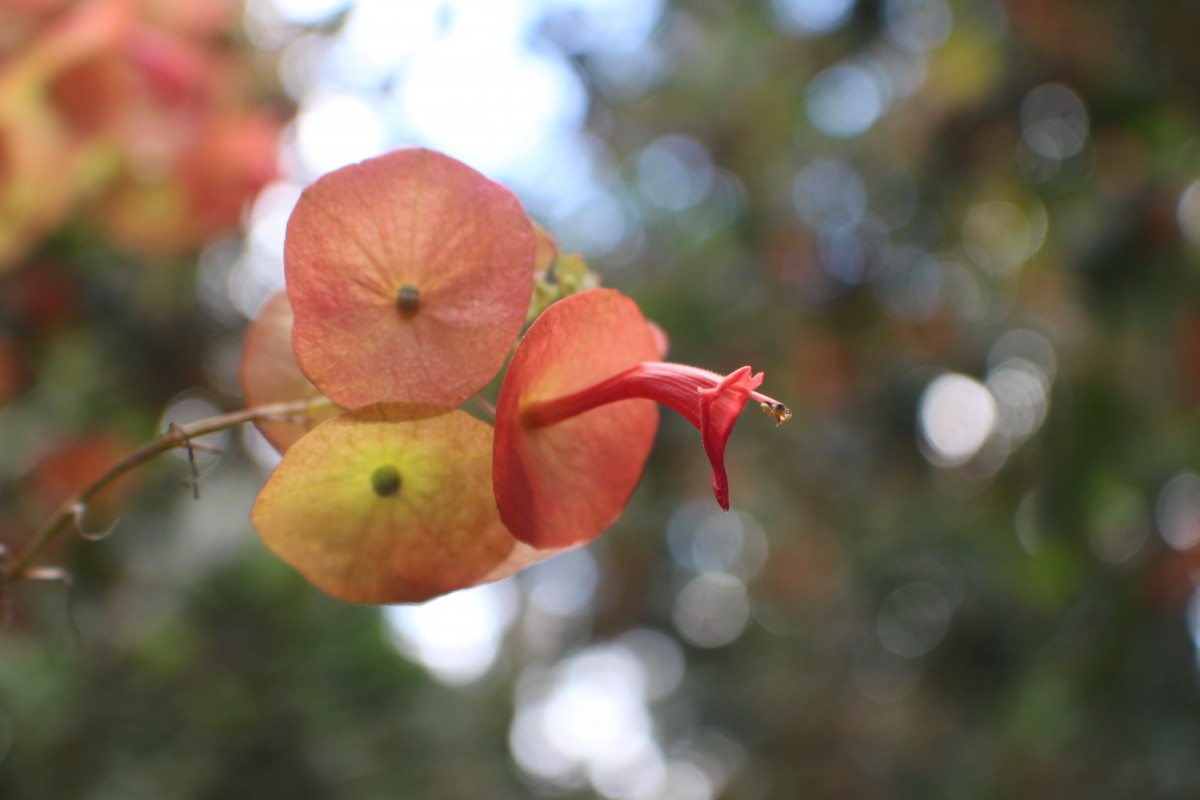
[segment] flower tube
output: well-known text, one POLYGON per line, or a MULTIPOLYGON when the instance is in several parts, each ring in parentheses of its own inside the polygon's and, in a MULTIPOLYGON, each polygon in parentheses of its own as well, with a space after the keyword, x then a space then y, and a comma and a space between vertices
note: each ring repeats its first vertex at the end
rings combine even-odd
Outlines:
POLYGON ((780 424, 790 418, 790 412, 783 404, 756 391, 763 379, 763 373, 754 374, 748 365, 726 376, 685 365, 660 362, 644 362, 586 389, 562 397, 530 403, 521 410, 521 419, 526 426, 536 428, 550 425, 608 403, 635 398, 649 399, 672 408, 701 432, 705 449, 713 468, 713 489, 716 500, 725 511, 729 509, 727 476, 724 465, 724 450, 736 419, 748 401, 753 399, 780 424))

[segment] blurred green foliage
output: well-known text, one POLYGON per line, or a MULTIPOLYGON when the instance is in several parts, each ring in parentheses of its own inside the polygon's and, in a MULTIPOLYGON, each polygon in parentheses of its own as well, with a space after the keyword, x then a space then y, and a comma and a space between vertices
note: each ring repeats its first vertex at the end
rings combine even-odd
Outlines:
MULTIPOLYGON (((733 504, 762 525, 769 555, 748 586, 747 628, 725 646, 682 645, 688 669, 680 689, 651 709, 664 742, 719 729, 743 748, 720 798, 1185 798, 1200 795, 1200 699, 1198 695, 1195 518, 1184 487, 1200 440, 1200 199, 1186 200, 1200 178, 1200 5, 1188 0, 1028 0, 909 3, 859 0, 843 23, 819 34, 781 24, 784 4, 682 0, 669 4, 655 36, 665 61, 639 91, 620 91, 588 57, 577 61, 592 90, 589 125, 611 153, 631 231, 616 252, 592 264, 670 334, 671 359, 727 371, 748 362, 768 373, 764 389, 790 403, 796 418, 778 430, 756 415, 742 420, 728 452, 733 504), (1025 434, 993 437, 955 465, 939 465, 921 414, 932 380, 949 372, 984 382, 999 373, 996 343, 1017 330, 1052 348, 1047 390, 1022 408, 1037 419, 1025 434), (860 125, 863 86, 879 94, 875 117, 851 134, 830 135, 828 124, 860 125), (811 193, 802 177, 815 162, 834 166, 811 193)), ((688 575, 666 534, 685 503, 704 494, 708 471, 690 426, 666 416, 645 477, 624 517, 593 549, 602 574, 593 613, 567 618, 551 653, 533 647, 529 625, 515 627, 498 664, 480 683, 454 690, 393 651, 377 611, 329 602, 261 549, 245 516, 261 471, 236 451, 203 480, 198 506, 181 487, 182 463, 152 467, 107 515, 123 515, 118 535, 103 543, 64 542, 49 556, 76 576, 67 613, 62 587, 25 583, 6 599, 10 621, 0 640, 0 797, 522 798, 542 791, 508 755, 517 677, 635 627, 657 629, 678 638, 675 604, 688 575)), ((0 535, 15 547, 45 512, 35 466, 57 441, 100 435, 128 444, 152 435, 164 403, 184 389, 199 386, 218 407, 237 403, 224 369, 241 331, 198 308, 191 262, 160 264, 116 253, 82 223, 62 229, 0 283, 0 535)), ((585 781, 558 796, 593 797, 585 781)))

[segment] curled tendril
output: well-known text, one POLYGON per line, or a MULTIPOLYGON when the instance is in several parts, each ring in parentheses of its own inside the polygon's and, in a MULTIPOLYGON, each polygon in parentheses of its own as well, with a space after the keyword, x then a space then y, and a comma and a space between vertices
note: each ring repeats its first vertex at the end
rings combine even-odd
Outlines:
MULTIPOLYGON (((82 502, 77 502, 70 508, 76 531, 81 538, 90 541, 100 541, 112 534, 116 528, 119 520, 115 520, 106 529, 99 531, 88 531, 85 522, 88 506, 82 502)), ((32 570, 26 570, 23 575, 28 576, 32 574, 32 570)))

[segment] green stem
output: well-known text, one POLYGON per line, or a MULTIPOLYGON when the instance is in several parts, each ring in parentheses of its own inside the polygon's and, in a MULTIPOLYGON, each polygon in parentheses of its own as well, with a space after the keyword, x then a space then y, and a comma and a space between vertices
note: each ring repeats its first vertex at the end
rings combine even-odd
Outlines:
POLYGON ((477 393, 471 397, 482 414, 487 417, 487 421, 494 424, 496 419, 496 407, 481 393, 477 393))
POLYGON ((201 436, 235 427, 248 422, 310 415, 334 406, 333 402, 323 398, 269 404, 241 410, 183 425, 174 425, 154 439, 128 455, 91 483, 62 502, 51 518, 35 533, 17 556, 0 570, 0 587, 29 576, 34 562, 49 544, 76 520, 80 511, 96 495, 126 473, 167 451, 187 446, 190 441, 201 436))

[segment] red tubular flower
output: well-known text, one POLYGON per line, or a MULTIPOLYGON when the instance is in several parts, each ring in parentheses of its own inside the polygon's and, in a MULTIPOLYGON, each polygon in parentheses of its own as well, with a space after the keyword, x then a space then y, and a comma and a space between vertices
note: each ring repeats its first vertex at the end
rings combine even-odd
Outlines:
POLYGON ((736 419, 748 401, 753 399, 780 423, 790 418, 790 411, 781 403, 754 390, 762 383, 763 373, 752 374, 751 367, 745 366, 726 376, 685 365, 660 362, 643 362, 593 386, 563 397, 531 403, 521 409, 521 419, 526 426, 536 428, 551 425, 599 406, 625 399, 640 398, 652 400, 672 408, 701 432, 705 449, 713 469, 712 485, 716 500, 724 510, 729 510, 727 474, 724 465, 724 450, 736 419))
POLYGON ((726 443, 738 414, 753 399, 781 423, 791 416, 785 405, 756 391, 763 378, 746 366, 726 376, 689 366, 659 362, 653 333, 633 302, 612 290, 591 290, 567 298, 550 307, 529 330, 515 354, 499 398, 493 459, 493 484, 502 519, 517 538, 541 548, 590 540, 618 517, 641 474, 657 419, 646 400, 662 403, 677 411, 700 430, 713 471, 713 490, 719 505, 728 510, 728 483, 723 459, 726 443))

